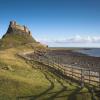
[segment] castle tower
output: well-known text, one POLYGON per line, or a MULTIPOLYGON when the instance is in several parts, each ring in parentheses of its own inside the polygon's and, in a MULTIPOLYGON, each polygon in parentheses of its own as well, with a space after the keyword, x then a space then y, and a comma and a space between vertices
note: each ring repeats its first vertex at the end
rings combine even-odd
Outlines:
POLYGON ((30 30, 29 32, 28 32, 30 36, 31 34, 30 30))
POLYGON ((26 32, 26 26, 24 26, 24 32, 26 32))
POLYGON ((16 21, 10 21, 10 26, 13 27, 14 26, 15 28, 16 24, 16 21))

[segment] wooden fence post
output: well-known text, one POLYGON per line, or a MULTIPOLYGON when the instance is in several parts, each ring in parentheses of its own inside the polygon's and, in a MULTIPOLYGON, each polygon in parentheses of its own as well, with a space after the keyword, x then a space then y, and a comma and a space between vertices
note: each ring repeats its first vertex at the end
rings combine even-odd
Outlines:
POLYGON ((57 55, 57 58, 58 62, 57 60, 58 65, 57 63, 58 67, 59 68, 59 57, 57 55))
POLYGON ((38 62, 38 59, 40 63, 40 57, 38 55, 37 60, 38 62))
POLYGON ((89 85, 91 81, 91 73, 89 68, 89 85))
POLYGON ((47 56, 47 61, 49 67, 49 56, 47 56))
POLYGON ((73 71, 74 71, 72 66, 72 79, 73 77, 73 71))
POLYGON ((68 67, 66 67, 67 70, 65 70, 65 73, 68 77, 67 71, 68 71, 68 67))
POLYGON ((84 72, 82 68, 81 70, 81 88, 85 87, 84 86, 84 72))
POLYGON ((99 89, 100 87, 100 68, 99 70, 99 89))
POLYGON ((59 66, 59 55, 58 57, 58 68, 59 66))
POLYGON ((54 60, 53 55, 51 60, 50 58, 51 66, 51 67, 54 66, 54 60))

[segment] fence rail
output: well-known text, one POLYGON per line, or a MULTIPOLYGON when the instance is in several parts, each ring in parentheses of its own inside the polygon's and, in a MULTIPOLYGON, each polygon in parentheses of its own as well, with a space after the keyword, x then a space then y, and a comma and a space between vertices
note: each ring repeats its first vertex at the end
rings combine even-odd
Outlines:
MULTIPOLYGON (((87 68, 88 69, 84 68, 76 67, 76 66, 60 64, 59 60, 58 58, 58 62, 55 62, 55 58, 54 60, 53 57, 47 56, 35 56, 37 55, 30 57, 29 55, 21 54, 17 54, 20 55, 22 57, 26 58, 25 59, 37 61, 49 66, 51 68, 55 68, 57 70, 61 71, 62 73, 63 74, 80 82, 83 87, 84 85, 84 83, 89 83, 87 84, 93 85, 99 87, 100 87, 100 71, 93 71, 92 70, 87 68)), ((97 70, 99 69, 100 70, 99 67, 97 70)))

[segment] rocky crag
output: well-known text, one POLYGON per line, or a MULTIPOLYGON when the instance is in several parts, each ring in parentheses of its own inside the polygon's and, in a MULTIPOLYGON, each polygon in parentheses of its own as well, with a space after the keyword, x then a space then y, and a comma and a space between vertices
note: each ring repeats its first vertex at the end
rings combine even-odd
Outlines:
POLYGON ((2 39, 0 41, 0 49, 15 47, 21 45, 29 44, 30 43, 36 45, 34 44, 39 45, 37 44, 41 45, 41 43, 37 42, 32 36, 32 34, 30 30, 24 25, 23 26, 16 23, 16 21, 10 21, 10 22, 9 26, 5 35, 3 35, 2 39))

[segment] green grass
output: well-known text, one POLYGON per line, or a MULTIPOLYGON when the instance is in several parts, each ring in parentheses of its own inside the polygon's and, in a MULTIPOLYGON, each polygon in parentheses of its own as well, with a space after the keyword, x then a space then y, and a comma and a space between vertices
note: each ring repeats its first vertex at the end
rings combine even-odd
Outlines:
POLYGON ((16 47, 20 45, 23 45, 29 43, 35 43, 36 42, 34 38, 31 36, 27 34, 19 33, 15 33, 17 32, 14 33, 10 34, 12 33, 8 34, 3 35, 5 36, 0 40, 0 48, 2 49, 7 48, 16 47))
POLYGON ((0 100, 92 100, 92 96, 91 94, 86 87, 82 89, 80 89, 78 84, 74 83, 67 79, 62 79, 62 78, 57 76, 44 65, 36 62, 35 61, 31 62, 23 59, 17 56, 16 53, 22 52, 26 52, 34 50, 30 47, 32 46, 26 45, 28 46, 21 46, 14 48, 7 49, 2 51, 0 51, 0 100), (8 69, 3 69, 3 67, 8 67, 8 69), (8 66, 10 66, 11 69, 14 69, 12 70, 10 70, 8 66), (40 69, 41 68, 43 69, 40 69))
MULTIPOLYGON (((39 43, 36 42, 30 35, 22 33, 22 32, 17 30, 13 30, 14 33, 12 33, 4 35, 2 39, 0 39, 0 100, 93 100, 93 96, 87 87, 86 87, 82 89, 80 87, 77 83, 72 82, 71 80, 65 79, 56 74, 49 69, 48 66, 44 65, 44 64, 33 61, 28 61, 22 58, 17 55, 19 53, 28 52, 36 50, 43 51, 47 50, 47 48, 39 43)), ((99 100, 98 97, 97 100, 99 100)))

